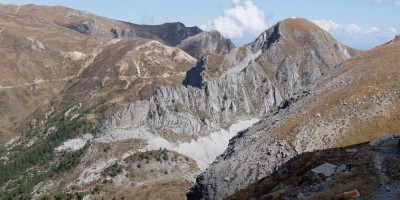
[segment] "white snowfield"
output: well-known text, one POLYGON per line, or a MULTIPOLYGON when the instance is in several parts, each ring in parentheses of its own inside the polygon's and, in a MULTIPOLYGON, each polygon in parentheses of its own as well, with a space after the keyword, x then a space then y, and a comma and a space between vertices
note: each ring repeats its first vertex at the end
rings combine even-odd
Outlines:
POLYGON ((69 152, 74 151, 76 151, 84 147, 86 143, 92 139, 94 137, 90 134, 86 134, 81 138, 71 139, 66 141, 61 145, 56 148, 55 151, 60 152, 65 151, 69 152))
POLYGON ((260 120, 256 118, 244 121, 238 121, 234 124, 230 126, 229 130, 222 129, 216 132, 212 132, 209 136, 200 138, 196 140, 192 140, 189 144, 188 142, 182 143, 172 149, 172 150, 182 154, 190 157, 196 161, 201 171, 204 171, 217 157, 223 153, 228 146, 229 140, 233 137, 239 132, 244 130, 250 127, 254 124, 260 120))
POLYGON ((245 69, 246 69, 251 61, 254 60, 259 57, 262 53, 261 49, 260 51, 257 52, 253 54, 250 54, 244 58, 241 62, 237 64, 233 67, 226 71, 222 76, 223 77, 227 75, 236 74, 236 75, 240 73, 245 69))
POLYGON ((139 151, 157 150, 161 148, 165 148, 169 150, 175 151, 186 156, 190 157, 195 160, 202 171, 206 169, 216 158, 224 152, 228 145, 230 139, 238 133, 250 127, 260 120, 253 117, 253 119, 238 121, 230 126, 229 130, 222 129, 218 131, 210 133, 210 135, 193 140, 190 142, 177 143, 172 143, 157 135, 151 133, 142 127, 134 127, 129 130, 127 129, 116 129, 105 135, 95 139, 94 141, 106 143, 129 139, 142 139, 147 140, 147 145, 145 149, 140 149, 139 151))

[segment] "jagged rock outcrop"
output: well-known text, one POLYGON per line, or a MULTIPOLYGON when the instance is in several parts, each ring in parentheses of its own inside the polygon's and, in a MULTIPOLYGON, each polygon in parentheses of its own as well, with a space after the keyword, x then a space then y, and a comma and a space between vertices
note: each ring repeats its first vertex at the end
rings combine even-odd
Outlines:
MULTIPOLYGON (((107 46, 94 58, 92 62, 80 76, 77 84, 74 84, 64 91, 64 103, 59 104, 69 106, 71 102, 77 101, 84 102, 86 107, 92 107, 92 113, 96 109, 91 105, 96 105, 97 101, 101 100, 103 105, 122 105, 126 105, 130 102, 142 99, 147 99, 151 97, 157 88, 164 85, 180 85, 184 77, 184 72, 194 66, 197 60, 178 48, 165 45, 157 41, 138 38, 131 38, 122 40, 114 40, 107 46)), ((117 110, 108 114, 110 115, 117 110)), ((69 54, 76 56, 72 53, 69 54)))
POLYGON ((226 39, 217 31, 211 31, 207 32, 203 32, 196 35, 188 38, 183 41, 177 46, 200 61, 201 57, 210 53, 221 54, 227 54, 236 47, 230 39, 226 39))
POLYGON ((253 116, 261 116, 273 107, 282 101, 281 96, 272 84, 262 76, 259 66, 252 62, 247 68, 246 72, 235 74, 228 74, 215 81, 210 82, 202 89, 189 86, 173 87, 161 87, 150 100, 137 102, 131 104, 126 108, 113 115, 99 130, 99 137, 109 134, 112 130, 122 127, 130 127, 140 125, 146 125, 153 130, 162 135, 163 132, 171 132, 178 135, 188 135, 194 137, 205 134, 212 130, 227 126, 231 123, 236 120, 253 116), (234 119, 232 116, 238 116, 234 119))
POLYGON ((297 103, 287 104, 278 111, 273 111, 265 118, 256 125, 231 140, 228 149, 203 173, 197 179, 197 183, 187 195, 188 199, 219 199, 230 195, 254 182, 273 173, 277 167, 300 153, 321 149, 338 147, 368 141, 380 135, 398 131, 399 127, 399 112, 400 96, 399 83, 395 77, 399 77, 398 68, 399 59, 398 55, 400 44, 397 40, 364 53, 338 66, 327 75, 310 86, 309 94, 295 98, 297 103))
POLYGON ((101 25, 99 24, 94 20, 89 18, 90 19, 86 19, 84 22, 80 23, 73 23, 66 26, 66 27, 70 29, 86 35, 91 35, 89 34, 95 35, 104 36, 106 35, 101 25))

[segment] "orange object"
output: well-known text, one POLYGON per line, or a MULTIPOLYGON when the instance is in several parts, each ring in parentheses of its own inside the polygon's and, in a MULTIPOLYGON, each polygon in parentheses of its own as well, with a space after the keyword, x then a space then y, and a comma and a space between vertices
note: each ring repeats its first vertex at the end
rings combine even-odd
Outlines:
POLYGON ((339 194, 335 196, 335 199, 341 199, 352 198, 359 197, 360 195, 360 194, 357 189, 350 191, 342 193, 343 194, 339 194))

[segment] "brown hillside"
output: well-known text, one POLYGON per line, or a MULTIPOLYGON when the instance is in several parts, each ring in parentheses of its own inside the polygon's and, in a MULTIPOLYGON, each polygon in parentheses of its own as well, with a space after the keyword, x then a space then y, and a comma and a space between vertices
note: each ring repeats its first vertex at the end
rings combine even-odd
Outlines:
POLYGON ((1 60, 0 75, 0 99, 1 103, 0 112, 0 145, 7 141, 18 132, 17 127, 29 125, 30 121, 27 117, 32 114, 35 110, 39 109, 46 111, 50 110, 51 99, 59 95, 59 93, 68 81, 78 74, 85 66, 85 59, 72 60, 67 58, 68 52, 73 51, 79 52, 89 57, 93 50, 102 41, 98 38, 86 36, 55 25, 51 22, 42 18, 37 18, 26 15, 0 12, 0 23, 3 29, 0 33, 0 56, 1 60))

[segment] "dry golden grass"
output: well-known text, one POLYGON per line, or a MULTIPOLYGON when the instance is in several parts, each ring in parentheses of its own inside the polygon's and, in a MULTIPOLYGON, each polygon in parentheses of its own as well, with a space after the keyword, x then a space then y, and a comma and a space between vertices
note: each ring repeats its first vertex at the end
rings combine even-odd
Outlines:
POLYGON ((340 144, 344 146, 372 140, 378 137, 386 135, 389 133, 393 133, 400 132, 400 110, 399 106, 395 106, 395 109, 391 110, 391 115, 388 117, 381 117, 383 116, 376 117, 369 121, 365 122, 360 121, 356 122, 352 122, 354 127, 345 134, 340 144))
MULTIPOLYGON (((340 113, 338 110, 339 102, 347 102, 347 104, 356 103, 359 99, 368 98, 379 93, 383 94, 388 93, 394 94, 400 87, 400 73, 399 69, 400 57, 397 52, 400 52, 400 42, 396 42, 376 48, 374 50, 361 54, 355 58, 345 63, 332 73, 319 82, 319 87, 322 88, 336 78, 344 74, 344 78, 353 76, 355 77, 362 76, 358 80, 338 86, 337 90, 325 89, 318 90, 323 94, 320 94, 310 97, 309 102, 314 102, 306 106, 303 110, 307 110, 307 113, 301 113, 301 117, 293 117, 287 120, 283 126, 277 128, 276 131, 279 135, 289 138, 294 138, 298 131, 298 128, 304 123, 308 121, 318 113, 324 116, 331 114, 337 117, 352 114, 350 113, 340 113)), ((400 131, 400 115, 399 102, 398 97, 391 109, 389 117, 376 117, 370 121, 366 121, 361 119, 352 121, 354 128, 343 133, 343 139, 339 139, 338 146, 344 146, 364 142, 380 136, 386 134, 400 131)), ((372 107, 371 102, 367 102, 359 109, 368 109, 372 107)), ((324 119, 329 121, 331 119, 324 119)))
POLYGON ((247 55, 247 51, 249 46, 248 45, 244 45, 240 47, 239 47, 236 53, 236 60, 239 61, 243 60, 247 55))
POLYGON ((164 200, 170 200, 185 199, 186 195, 186 191, 192 186, 192 183, 184 179, 174 178, 176 179, 169 179, 165 180, 152 184, 148 184, 138 187, 131 188, 124 190, 113 191, 112 189, 106 188, 108 194, 102 195, 102 198, 109 199, 115 198, 118 199, 124 199, 141 200, 145 199, 164 200))
MULTIPOLYGON (((78 51, 88 54, 100 42, 99 38, 92 37, 92 38, 67 30, 41 18, 32 16, 29 11, 37 11, 32 6, 24 12, 23 6, 18 10, 22 12, 18 14, 10 13, 2 13, 0 19, 0 23, 6 27, 0 36, 0 53, 1 57, 0 78, 0 86, 10 86, 13 88, 1 88, 0 125, 0 146, 13 137, 17 135, 25 132, 30 125, 32 120, 39 122, 44 119, 44 113, 50 111, 49 99, 57 99, 59 93, 66 84, 68 78, 77 74, 80 70, 81 62, 64 61, 64 57, 61 52, 74 51, 78 51), (35 79, 43 79, 44 83, 34 84, 35 79), (38 42, 44 44, 44 49, 39 49, 38 42), (28 38, 34 39, 33 44, 28 38)), ((18 6, 0 6, 3 10, 17 11, 18 6)))
POLYGON ((335 180, 328 183, 322 191, 305 198, 303 198, 304 200, 325 199, 332 199, 338 194, 356 189, 364 196, 373 195, 378 187, 381 179, 379 171, 375 168, 373 158, 371 154, 359 153, 352 160, 352 168, 350 172, 346 172, 339 175, 335 180))
POLYGON ((230 64, 226 57, 224 55, 216 54, 209 54, 207 57, 207 61, 206 68, 208 75, 210 75, 213 77, 218 77, 223 74, 224 71, 228 68, 230 64))

